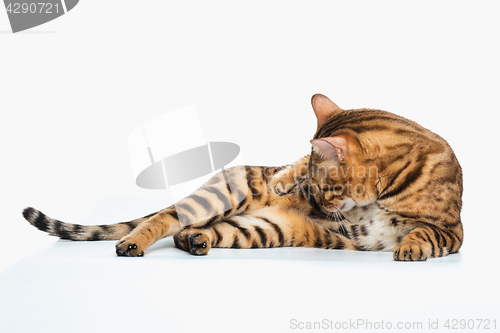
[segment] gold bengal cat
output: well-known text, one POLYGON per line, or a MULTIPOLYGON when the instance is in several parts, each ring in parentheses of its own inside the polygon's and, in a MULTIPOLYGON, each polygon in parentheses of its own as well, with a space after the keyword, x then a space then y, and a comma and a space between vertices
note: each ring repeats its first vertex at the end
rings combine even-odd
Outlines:
POLYGON ((343 110, 325 96, 317 94, 312 97, 312 106, 317 119, 317 130, 311 142, 312 151, 293 164, 281 167, 244 166, 231 168, 218 174, 194 193, 172 206, 147 216, 132 221, 108 225, 90 226, 65 223, 48 217, 34 208, 26 208, 23 212, 24 217, 37 228, 60 238, 80 241, 97 240, 117 240, 116 253, 120 256, 142 257, 152 244, 165 237, 174 236, 175 246, 194 255, 206 255, 211 248, 238 248, 304 247, 372 251, 392 251, 396 261, 421 261, 458 252, 463 240, 463 231, 460 215, 462 204, 462 171, 454 152, 444 139, 412 121, 385 111, 366 109, 343 110))

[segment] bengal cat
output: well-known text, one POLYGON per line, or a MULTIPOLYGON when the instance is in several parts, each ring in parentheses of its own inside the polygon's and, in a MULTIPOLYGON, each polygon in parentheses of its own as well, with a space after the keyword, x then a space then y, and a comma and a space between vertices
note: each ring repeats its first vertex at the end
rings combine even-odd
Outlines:
POLYGON ((91 226, 64 223, 46 216, 35 208, 26 208, 23 212, 24 217, 37 228, 62 239, 79 240, 119 240, 115 249, 118 256, 141 257, 152 244, 165 237, 174 236, 175 246, 194 255, 206 255, 211 248, 239 248, 304 247, 372 251, 392 251, 396 261, 421 261, 458 252, 463 240, 463 231, 460 215, 462 204, 462 171, 454 152, 444 139, 412 121, 385 111, 367 109, 343 110, 325 96, 317 94, 312 97, 312 106, 317 118, 317 130, 311 143, 312 151, 293 164, 281 167, 242 166, 229 169, 218 174, 194 193, 170 207, 136 220, 109 225, 91 226))

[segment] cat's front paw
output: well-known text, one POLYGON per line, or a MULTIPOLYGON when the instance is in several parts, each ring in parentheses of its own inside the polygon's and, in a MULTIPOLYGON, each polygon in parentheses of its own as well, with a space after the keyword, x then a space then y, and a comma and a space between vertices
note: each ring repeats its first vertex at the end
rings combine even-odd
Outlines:
POLYGON ((279 196, 281 196, 289 194, 295 189, 296 185, 296 183, 292 180, 286 179, 282 179, 282 180, 271 182, 271 188, 274 189, 274 193, 279 196))
POLYGON ((195 229, 188 229, 182 231, 178 234, 174 236, 175 245, 179 248, 190 253, 194 255, 206 255, 211 247, 211 243, 210 239, 207 234, 199 230, 195 229))
POLYGON ((138 243, 133 240, 127 236, 123 238, 116 244, 116 254, 119 256, 136 257, 140 257, 144 256, 144 251, 141 246, 137 244, 138 243))
POLYGON ((403 242, 395 248, 393 254, 394 260, 399 261, 425 261, 428 256, 428 250, 420 244, 413 242, 403 242))

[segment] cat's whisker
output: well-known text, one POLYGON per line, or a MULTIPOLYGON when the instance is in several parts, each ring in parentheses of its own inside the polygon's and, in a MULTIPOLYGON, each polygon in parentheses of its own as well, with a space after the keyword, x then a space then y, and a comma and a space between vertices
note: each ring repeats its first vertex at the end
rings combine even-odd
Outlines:
POLYGON ((325 219, 330 222, 331 222, 330 219, 331 221, 331 217, 330 212, 328 212, 325 219))
POLYGON ((346 219, 351 223, 352 223, 352 222, 347 214, 343 211, 339 209, 339 213, 343 215, 345 218, 346 219))
POLYGON ((340 224, 340 228, 344 230, 342 231, 348 232, 349 230, 347 223, 346 224, 344 220, 346 220, 350 223, 352 224, 351 220, 348 217, 344 212, 337 208, 335 212, 337 216, 338 220, 338 221, 340 224))
POLYGON ((332 213, 335 218, 335 221, 338 222, 339 222, 339 216, 337 212, 334 212, 332 213))
POLYGON ((327 217, 327 219, 331 222, 335 222, 336 220, 334 213, 335 212, 328 212, 327 217))
POLYGON ((342 221, 343 219, 341 215, 340 215, 338 211, 336 212, 337 220, 337 221, 341 223, 342 225, 342 221))

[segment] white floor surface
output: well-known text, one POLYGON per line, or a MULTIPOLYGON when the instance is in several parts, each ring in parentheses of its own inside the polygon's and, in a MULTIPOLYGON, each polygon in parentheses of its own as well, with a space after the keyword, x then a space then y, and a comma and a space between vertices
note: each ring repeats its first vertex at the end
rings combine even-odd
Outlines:
POLYGON ((490 331, 499 313, 498 271, 495 266, 478 260, 469 251, 421 263, 393 262, 391 253, 381 253, 289 248, 244 250, 212 249, 207 257, 195 257, 174 248, 172 239, 165 239, 154 245, 143 258, 115 257, 114 242, 83 242, 59 241, 22 260, 0 274, 0 332, 159 332, 277 332, 312 331, 331 332, 342 326, 353 331, 380 331, 389 324, 393 331, 445 331, 446 320, 458 320, 474 320, 477 328, 480 319, 490 320, 490 331), (428 328, 438 320, 439 330, 428 328), (308 325, 316 325, 316 330, 306 329, 308 325), (416 329, 404 329, 412 324, 416 329))

